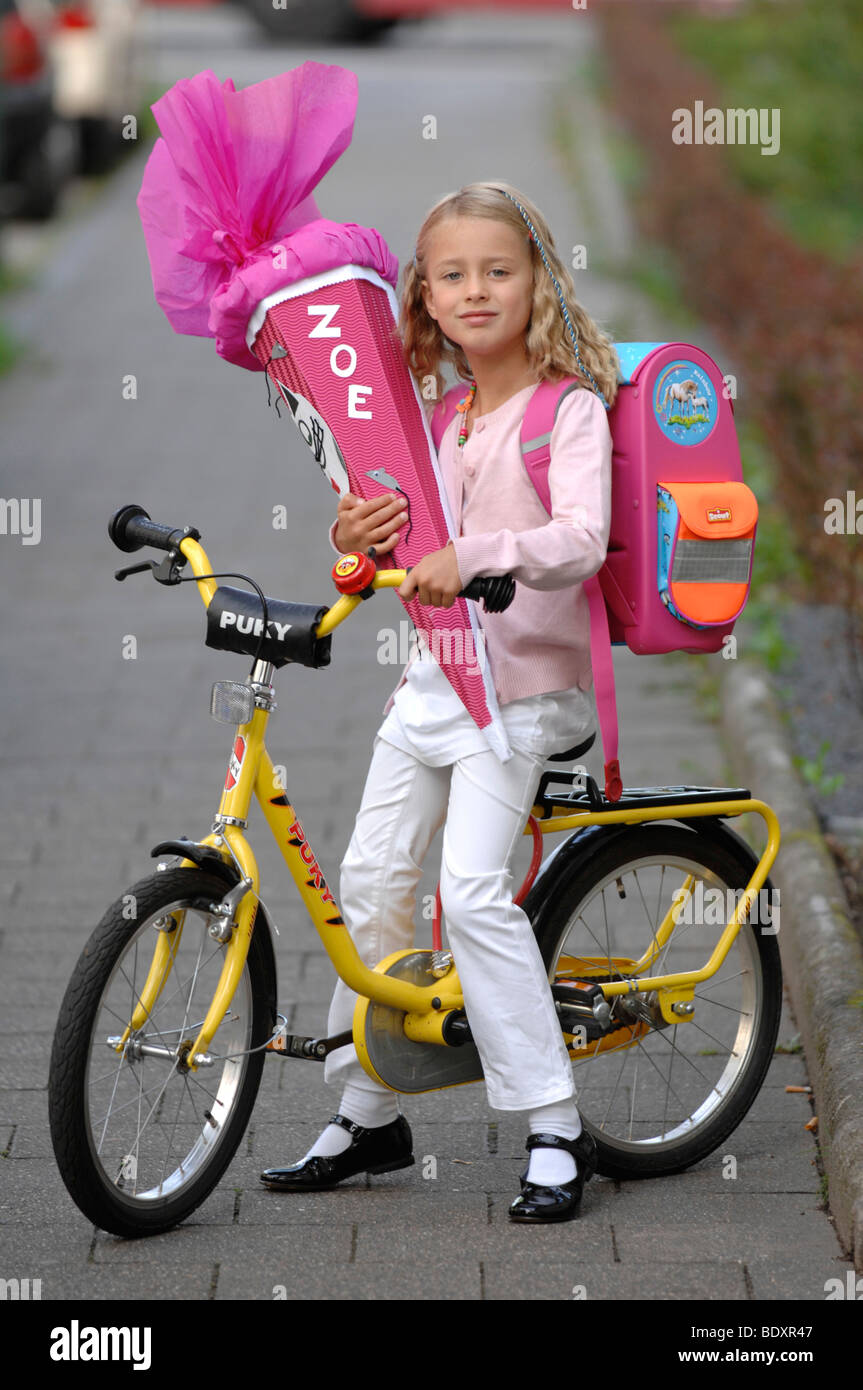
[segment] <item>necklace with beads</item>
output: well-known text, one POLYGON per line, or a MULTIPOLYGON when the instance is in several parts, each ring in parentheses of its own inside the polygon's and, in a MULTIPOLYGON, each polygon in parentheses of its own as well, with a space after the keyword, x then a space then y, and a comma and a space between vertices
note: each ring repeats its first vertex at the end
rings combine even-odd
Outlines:
POLYGON ((473 378, 466 394, 456 407, 457 411, 463 417, 458 436, 457 447, 462 448, 468 438, 467 423, 467 418, 474 401, 477 389, 477 382, 473 378))

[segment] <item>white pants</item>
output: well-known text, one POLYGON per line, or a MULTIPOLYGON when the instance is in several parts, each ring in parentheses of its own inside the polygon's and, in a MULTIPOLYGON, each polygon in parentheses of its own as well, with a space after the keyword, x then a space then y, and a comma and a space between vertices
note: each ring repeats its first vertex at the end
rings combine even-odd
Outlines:
MULTIPOLYGON (((428 846, 445 819, 440 885, 448 938, 462 985, 470 1027, 483 1064, 489 1104, 499 1110, 527 1110, 571 1097, 574 1093, 571 1066, 537 944, 525 913, 512 902, 511 859, 534 800, 544 759, 541 755, 517 749, 505 764, 490 750, 469 755, 449 766, 431 767, 378 737, 351 841, 341 866, 340 907, 362 960, 370 967, 394 951, 413 947, 416 892, 428 846)), ((349 1082, 375 1091, 381 1088, 362 1069, 352 1044, 331 1054, 326 1063, 325 1080, 343 1085, 349 1082)), ((356 995, 339 979, 330 1009, 328 1030, 331 1035, 351 1028, 356 995)))

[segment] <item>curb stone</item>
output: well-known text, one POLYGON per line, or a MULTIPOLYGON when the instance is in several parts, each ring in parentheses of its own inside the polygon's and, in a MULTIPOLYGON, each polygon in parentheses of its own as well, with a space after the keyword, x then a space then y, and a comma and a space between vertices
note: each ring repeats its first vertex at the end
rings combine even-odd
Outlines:
POLYGON ((842 1244, 850 1251, 858 1273, 863 1272, 863 951, 852 924, 848 905, 833 861, 792 760, 779 708, 766 673, 749 662, 726 663, 720 677, 721 720, 728 754, 737 777, 777 811, 782 833, 781 847, 770 876, 778 889, 782 913, 779 941, 784 973, 801 1033, 815 1101, 820 1146, 828 1183, 829 1206, 842 1244))

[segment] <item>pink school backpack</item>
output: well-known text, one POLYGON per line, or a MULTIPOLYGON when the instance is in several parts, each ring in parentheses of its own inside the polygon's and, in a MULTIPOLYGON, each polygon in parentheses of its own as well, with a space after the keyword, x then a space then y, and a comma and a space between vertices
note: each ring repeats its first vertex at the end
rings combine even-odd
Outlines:
MULTIPOLYGON (((638 654, 718 651, 744 606, 749 593, 757 518, 757 499, 744 483, 731 403, 717 366, 703 350, 681 343, 616 343, 622 371, 618 394, 608 416, 613 442, 611 527, 606 561, 597 576, 584 583, 590 611, 592 668, 605 761, 605 793, 608 801, 618 801, 623 791, 618 759, 618 729, 611 645, 624 643, 638 654)), ((551 432, 562 400, 582 383, 572 379, 541 383, 530 399, 521 428, 521 448, 527 471, 547 511, 551 512, 548 476, 551 432)), ((464 392, 463 383, 447 393, 432 415, 431 430, 437 448, 464 392)))

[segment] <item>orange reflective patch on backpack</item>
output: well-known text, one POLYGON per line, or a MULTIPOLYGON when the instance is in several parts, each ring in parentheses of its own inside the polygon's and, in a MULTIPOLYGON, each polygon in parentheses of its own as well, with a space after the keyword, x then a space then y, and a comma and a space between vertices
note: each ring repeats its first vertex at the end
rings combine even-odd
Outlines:
POLYGON ((757 498, 743 482, 723 480, 704 482, 671 482, 657 484, 658 545, 657 560, 657 582, 661 600, 675 617, 695 628, 722 625, 734 620, 746 603, 750 586, 754 540, 758 514, 757 498))

